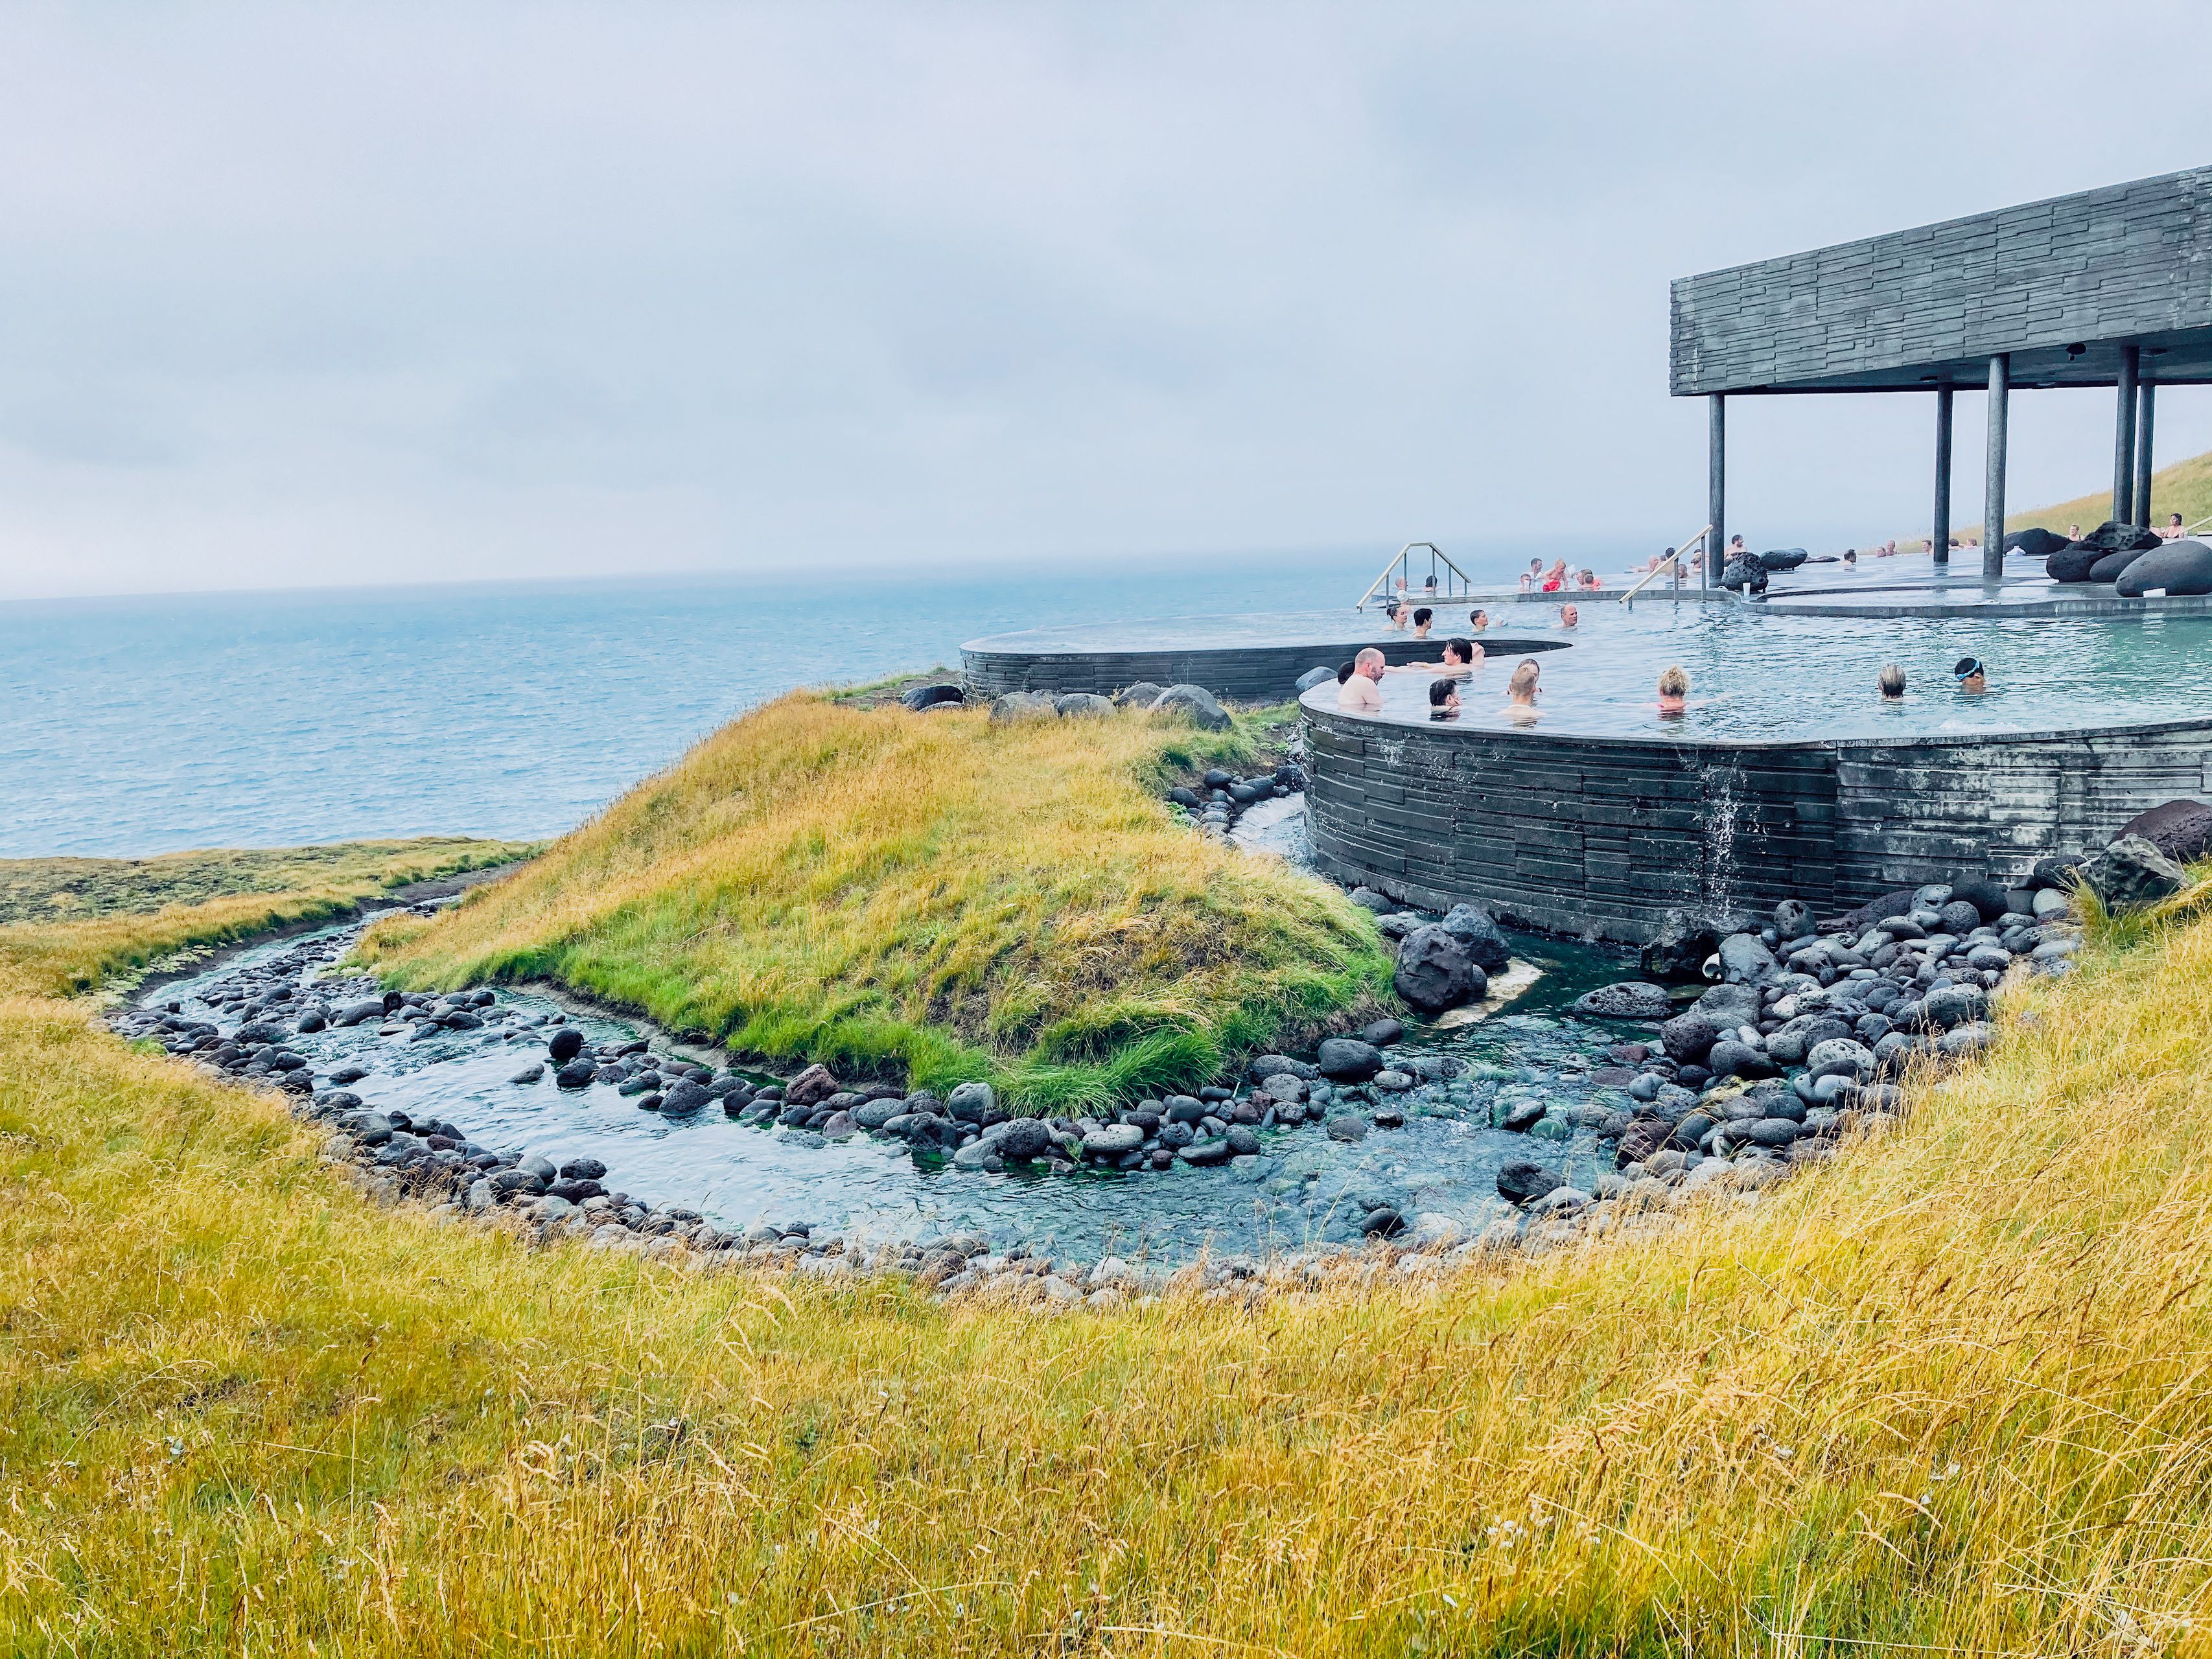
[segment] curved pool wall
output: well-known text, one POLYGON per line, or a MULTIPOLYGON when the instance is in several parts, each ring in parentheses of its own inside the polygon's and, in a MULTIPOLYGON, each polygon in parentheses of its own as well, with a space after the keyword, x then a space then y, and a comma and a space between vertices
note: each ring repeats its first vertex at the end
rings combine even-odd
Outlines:
MULTIPOLYGON (((1089 692, 1109 696, 1139 682, 1198 684, 1219 696, 1243 701, 1277 702, 1295 695, 1297 678, 1316 665, 1334 668, 1370 645, 1382 650, 1389 664, 1438 660, 1446 638, 1468 634, 1465 626, 1440 626, 1425 641, 1386 629, 1378 615, 1310 617, 1255 617, 1165 619, 1156 623, 1102 624, 1011 633, 971 641, 962 647, 963 676, 970 692, 993 696, 1017 691, 1089 692)), ((1488 656, 1525 655, 1559 649, 1567 642, 1526 633, 1512 635, 1486 632, 1480 636, 1488 656)))
POLYGON ((1522 926, 1633 945, 1649 941, 1670 915, 1728 915, 1765 908, 1793 896, 1829 912, 1887 892, 1975 872, 2014 885, 2040 857, 2084 850, 2149 806, 2212 790, 2212 717, 2060 732, 1943 733, 1912 737, 1729 743, 1508 730, 1363 717, 1337 711, 1332 685, 1300 699, 1309 766, 1308 822, 1316 864, 1326 873, 1427 908, 1473 901, 1522 926))

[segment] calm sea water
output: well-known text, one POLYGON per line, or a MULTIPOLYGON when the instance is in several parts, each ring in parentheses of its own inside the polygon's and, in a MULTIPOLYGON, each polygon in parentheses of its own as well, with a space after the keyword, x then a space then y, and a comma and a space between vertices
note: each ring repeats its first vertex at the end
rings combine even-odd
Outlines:
POLYGON ((1363 555, 1076 577, 974 573, 932 580, 858 577, 816 586, 714 577, 0 604, 0 856, 133 855, 214 845, 270 845, 441 832, 529 838, 564 831, 732 716, 793 687, 954 663, 962 641, 1017 627, 1224 609, 1349 605, 1379 557, 1363 555))

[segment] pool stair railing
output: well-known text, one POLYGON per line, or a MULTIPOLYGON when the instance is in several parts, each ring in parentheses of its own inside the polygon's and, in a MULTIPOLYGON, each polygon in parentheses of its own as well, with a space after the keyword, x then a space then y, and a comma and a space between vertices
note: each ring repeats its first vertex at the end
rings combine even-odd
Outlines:
POLYGON ((1437 544, 1424 540, 1405 544, 1383 568, 1354 607, 1362 611, 1380 596, 1385 606, 1401 599, 1417 604, 1468 597, 1475 592, 1475 585, 1437 544), (1430 579, 1441 579, 1439 586, 1415 588, 1411 586, 1412 555, 1425 549, 1431 556, 1430 579), (1402 594, 1389 590, 1394 574, 1404 579, 1405 586, 1402 594))
POLYGON ((1695 556, 1698 559, 1701 588, 1704 583, 1705 566, 1703 550, 1713 527, 1710 525, 1700 529, 1689 541, 1680 545, 1618 596, 1623 605, 1631 608, 1637 595, 1649 584, 1670 569, 1680 566, 1683 559, 1695 556))

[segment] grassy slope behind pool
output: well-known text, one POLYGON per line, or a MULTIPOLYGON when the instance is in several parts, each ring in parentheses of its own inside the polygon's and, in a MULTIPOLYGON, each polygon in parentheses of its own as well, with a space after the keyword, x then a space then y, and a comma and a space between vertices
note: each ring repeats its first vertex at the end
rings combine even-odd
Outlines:
MULTIPOLYGON (((2212 451, 2172 465, 2153 474, 2149 523, 2162 526, 2169 514, 2179 512, 2185 526, 2212 517, 2212 451)), ((2111 517, 2112 498, 2109 488, 2066 501, 2007 515, 2008 532, 2039 526, 2064 536, 2073 525, 2090 531, 2111 517)), ((1961 536, 1980 536, 1979 522, 1954 532, 1961 536)))
MULTIPOLYGON (((2062 1653, 2130 1659, 2201 1648, 2211 1544, 2212 921, 2197 919, 2020 995, 1989 1058, 1919 1097, 1907 1126, 1738 1215, 1443 1285, 1041 1318, 909 1294, 708 1275, 434 1224, 416 1209, 377 1210, 335 1184, 281 1104, 128 1049, 32 985, 0 935, 0 1608, 11 1652, 454 1655, 1224 1653, 2062 1653)), ((119 963, 150 941, 109 938, 119 963)))
POLYGON ((1146 715, 994 724, 981 710, 915 715, 898 708, 864 711, 801 693, 765 706, 717 732, 520 872, 431 923, 402 917, 379 925, 364 948, 371 962, 404 984, 451 987, 488 978, 550 977, 752 1054, 890 1068, 933 1086, 987 1075, 1040 1107, 1100 1101, 1209 1079, 1229 1054, 1307 1036, 1323 1021, 1387 991, 1392 968, 1368 917, 1329 884, 1197 836, 1158 798, 1164 775, 1176 764, 1252 762, 1254 716, 1223 734, 1146 715))
POLYGON ((89 988, 112 974, 128 971, 190 947, 222 945, 295 922, 312 922, 349 913, 362 901, 398 887, 514 862, 536 851, 534 844, 447 837, 270 848, 202 850, 141 860, 40 859, 0 860, 0 949, 17 975, 33 975, 40 988, 58 993, 89 988))

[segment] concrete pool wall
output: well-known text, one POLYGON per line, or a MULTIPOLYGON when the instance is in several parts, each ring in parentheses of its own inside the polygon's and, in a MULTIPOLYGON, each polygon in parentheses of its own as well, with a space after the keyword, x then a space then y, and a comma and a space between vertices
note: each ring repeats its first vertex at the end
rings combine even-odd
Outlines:
POLYGON ((2040 857, 2087 850, 2148 807, 2212 790, 2212 717, 2068 732, 1932 734, 1902 741, 1871 738, 1732 743, 1587 736, 1363 717, 1337 711, 1333 684, 1300 700, 1310 775, 1309 823, 1316 860, 1326 873, 1427 908, 1474 901, 1522 926, 1632 944, 1650 940, 1670 914, 1767 908, 1784 896, 1802 896, 1826 914, 1890 891, 1973 872, 2016 884, 2040 857))

